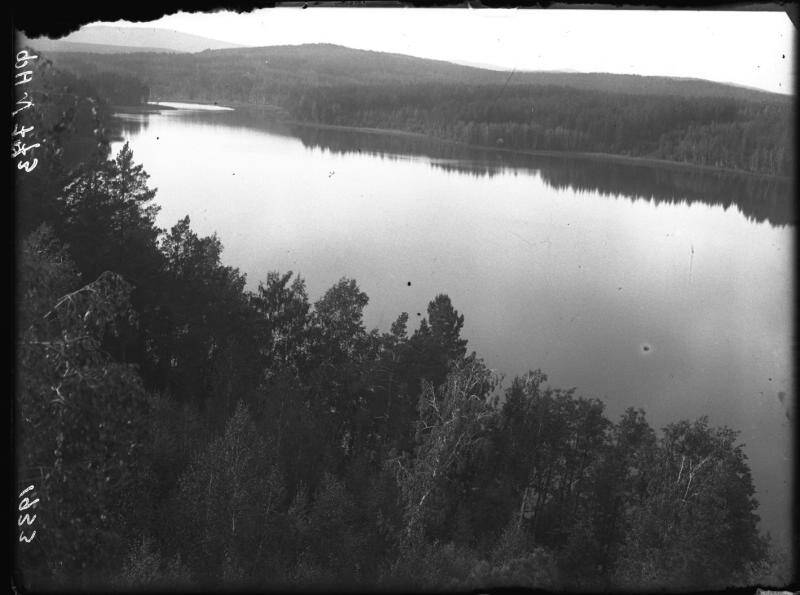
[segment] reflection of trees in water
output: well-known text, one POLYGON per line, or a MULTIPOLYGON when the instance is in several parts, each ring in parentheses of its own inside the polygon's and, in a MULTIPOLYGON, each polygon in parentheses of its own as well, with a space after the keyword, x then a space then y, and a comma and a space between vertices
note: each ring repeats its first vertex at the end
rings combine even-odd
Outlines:
POLYGON ((305 146, 323 148, 337 153, 386 154, 405 154, 420 155, 430 158, 432 167, 480 177, 512 172, 522 169, 537 171, 545 183, 554 188, 593 192, 613 196, 622 195, 634 200, 647 199, 660 203, 701 202, 712 206, 737 207, 748 219, 778 225, 794 224, 792 181, 725 172, 705 171, 639 164, 626 164, 596 159, 528 155, 485 150, 418 137, 302 127, 294 129, 305 146))
POLYGON ((121 115, 115 114, 110 123, 110 130, 112 137, 126 137, 137 134, 144 130, 148 127, 149 123, 146 115, 128 114, 121 115))
MULTIPOLYGON (((263 130, 272 134, 300 139, 304 146, 342 154, 351 153, 394 159, 421 156, 431 159, 431 166, 447 171, 482 177, 525 170, 538 172, 544 182, 554 188, 593 192, 612 196, 623 195, 633 200, 646 199, 659 203, 702 202, 711 206, 736 207, 750 220, 778 225, 794 224, 792 181, 733 173, 696 170, 639 164, 626 164, 596 159, 583 159, 555 156, 538 156, 482 149, 420 136, 322 128, 298 125, 291 126, 242 111, 215 114, 186 112, 172 115, 186 121, 200 124, 263 130)), ((139 133, 148 126, 148 115, 133 115, 115 119, 115 125, 123 136, 139 133)))
POLYGON ((111 132, 126 136, 140 133, 149 127, 151 117, 177 119, 184 123, 207 127, 233 128, 253 130, 263 130, 273 134, 284 136, 294 137, 287 125, 274 121, 269 120, 247 111, 215 111, 180 109, 165 109, 161 111, 155 110, 151 112, 135 113, 115 113, 110 123, 111 132))
POLYGON ((623 195, 633 199, 651 199, 657 203, 700 202, 714 206, 721 206, 726 209, 735 206, 749 219, 760 222, 767 221, 774 225, 785 225, 794 223, 791 186, 788 180, 764 178, 726 173, 621 164, 589 160, 547 159, 539 165, 541 178, 555 188, 598 192, 605 195, 623 195))

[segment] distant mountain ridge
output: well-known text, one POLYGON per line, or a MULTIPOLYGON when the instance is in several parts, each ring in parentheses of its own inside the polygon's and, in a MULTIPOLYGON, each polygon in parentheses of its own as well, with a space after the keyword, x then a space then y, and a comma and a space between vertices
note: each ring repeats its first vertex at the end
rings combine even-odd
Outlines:
POLYGON ((181 53, 173 49, 142 46, 106 45, 108 44, 71 42, 60 40, 39 39, 32 40, 23 37, 22 45, 27 45, 40 52, 57 52, 80 53, 103 54, 112 54, 144 52, 147 53, 181 53))
MULTIPOLYGON (((224 58, 238 57, 247 61, 265 62, 259 69, 266 71, 279 68, 283 71, 294 71, 298 76, 311 75, 321 82, 340 83, 379 83, 389 80, 396 83, 398 79, 406 83, 435 82, 477 84, 504 84, 512 71, 476 64, 462 64, 441 60, 415 57, 410 55, 355 49, 333 44, 304 44, 294 45, 232 48, 209 52, 207 58, 217 63, 224 58)), ((586 73, 570 71, 515 71, 508 84, 551 85, 620 93, 722 97, 748 99, 785 98, 786 96, 763 90, 701 79, 606 73, 586 73)))
MULTIPOLYGON (((692 97, 725 97, 750 100, 779 100, 791 97, 746 86, 691 78, 605 73, 586 73, 571 71, 514 71, 497 66, 474 63, 461 63, 417 57, 401 54, 358 49, 332 44, 310 44, 252 47, 238 45, 167 30, 124 27, 90 26, 60 40, 31 40, 31 45, 45 51, 120 55, 107 67, 128 69, 124 55, 133 52, 192 53, 203 52, 202 63, 213 69, 220 66, 263 76, 272 75, 321 84, 341 84, 426 83, 503 84, 550 85, 608 92, 642 95, 680 95, 692 97)), ((162 69, 155 62, 150 65, 157 70, 162 69)))
POLYGON ((194 53, 199 51, 243 47, 236 44, 166 29, 138 27, 119 27, 98 25, 85 27, 78 31, 59 39, 38 38, 27 40, 32 47, 46 51, 62 51, 112 53, 152 52, 194 53))

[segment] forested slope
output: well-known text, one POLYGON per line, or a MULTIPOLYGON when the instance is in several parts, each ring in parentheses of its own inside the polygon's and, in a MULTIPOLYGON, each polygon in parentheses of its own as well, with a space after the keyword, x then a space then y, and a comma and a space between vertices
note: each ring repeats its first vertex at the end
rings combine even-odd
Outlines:
POLYGON ((55 55, 56 63, 84 75, 105 71, 134 75, 149 87, 152 98, 280 106, 293 119, 306 122, 411 131, 473 144, 530 151, 544 150, 605 153, 658 159, 772 175, 793 175, 793 105, 790 97, 706 81, 606 74, 538 73, 506 73, 417 58, 324 45, 309 45, 208 51, 189 55, 145 54, 109 55, 69 53, 55 55))

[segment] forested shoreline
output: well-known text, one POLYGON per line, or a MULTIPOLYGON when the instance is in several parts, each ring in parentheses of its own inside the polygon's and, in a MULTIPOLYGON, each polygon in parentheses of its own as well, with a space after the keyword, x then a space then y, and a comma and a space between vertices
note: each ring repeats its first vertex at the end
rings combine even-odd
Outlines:
MULTIPOLYGON (((302 46, 209 51, 191 55, 152 54, 106 55, 56 53, 56 62, 85 76, 133 77, 148 87, 151 98, 213 102, 229 102, 269 108, 275 116, 307 123, 410 132, 472 145, 527 151, 550 151, 605 154, 631 158, 660 160, 774 176, 791 176, 793 160, 793 119, 791 98, 706 82, 617 75, 580 75, 541 73, 500 73, 387 54, 377 54, 333 46, 302 46)), ((128 102, 141 98, 140 88, 132 84, 128 102)))
POLYGON ((311 127, 321 130, 340 130, 370 134, 410 136, 455 143, 470 148, 485 149, 504 154, 527 155, 537 157, 566 157, 624 164, 665 167, 686 170, 719 172, 753 176, 762 179, 766 177, 773 178, 790 179, 784 174, 767 174, 752 172, 729 168, 717 165, 699 164, 686 161, 678 161, 654 157, 627 155, 614 153, 596 152, 580 152, 572 150, 532 150, 508 148, 501 146, 493 146, 486 144, 477 144, 462 140, 450 140, 429 135, 425 133, 411 132, 387 128, 371 128, 345 125, 317 124, 296 120, 286 120, 287 124, 303 127, 311 127))
POLYGON ((706 418, 676 421, 656 431, 641 410, 629 409, 617 421, 606 417, 603 401, 551 386, 540 369, 503 383, 460 336, 465 320, 445 293, 433 296, 417 329, 402 312, 388 330, 367 329, 362 318, 369 299, 353 279, 343 278, 315 301, 308 295, 304 280, 290 272, 270 272, 252 292, 240 270, 222 264, 220 239, 196 235, 187 216, 165 230, 156 225, 158 195, 127 145, 115 157, 108 154, 109 100, 87 79, 82 80, 41 58, 33 69, 31 121, 37 122, 39 167, 17 174, 17 331, 16 390, 17 492, 32 484, 38 501, 37 539, 18 545, 16 562, 23 585, 33 588, 208 588, 467 589, 512 586, 551 589, 694 589, 784 582, 788 563, 758 531, 757 501, 747 458, 734 429, 712 426, 706 418))

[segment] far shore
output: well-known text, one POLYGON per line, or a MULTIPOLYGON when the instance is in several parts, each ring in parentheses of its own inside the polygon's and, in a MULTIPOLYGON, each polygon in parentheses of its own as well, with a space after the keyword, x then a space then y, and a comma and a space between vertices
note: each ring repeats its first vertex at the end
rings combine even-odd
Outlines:
POLYGON ((640 157, 608 153, 546 150, 526 150, 468 143, 421 133, 391 129, 374 128, 333 125, 292 120, 282 120, 283 123, 310 128, 349 131, 380 135, 388 135, 410 137, 429 140, 476 149, 505 153, 523 155, 602 160, 635 165, 664 167, 676 169, 738 174, 752 177, 781 180, 791 180, 787 176, 759 173, 742 170, 646 157, 640 157))
POLYGON ((147 104, 141 104, 137 105, 116 105, 112 106, 112 111, 116 113, 119 112, 131 114, 146 113, 156 113, 160 111, 179 109, 170 106, 166 106, 147 104))
MULTIPOLYGON (((474 149, 487 150, 501 153, 547 157, 555 157, 600 160, 625 164, 676 169, 686 171, 700 171, 735 174, 764 179, 791 180, 786 176, 760 173, 743 170, 647 157, 633 156, 609 153, 547 150, 527 150, 510 148, 499 146, 474 144, 435 136, 424 133, 390 129, 327 124, 295 120, 291 119, 284 108, 272 105, 232 102, 219 103, 199 100, 177 99, 160 99, 159 101, 191 103, 202 105, 218 105, 238 110, 263 112, 276 122, 295 126, 325 130, 338 130, 380 135, 387 135, 428 140, 474 149)), ((146 104, 137 106, 113 106, 114 111, 128 113, 155 113, 162 110, 181 109, 173 107, 146 104)))

